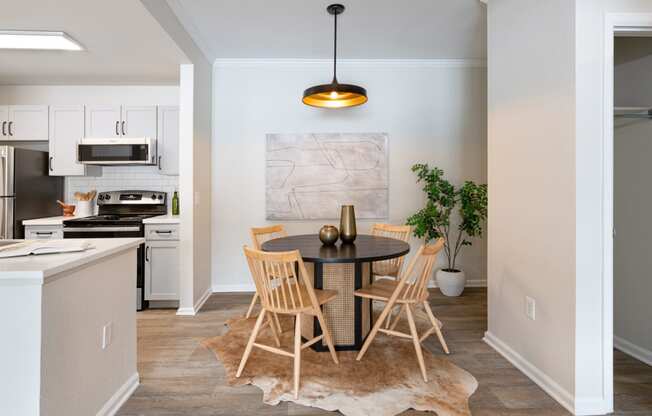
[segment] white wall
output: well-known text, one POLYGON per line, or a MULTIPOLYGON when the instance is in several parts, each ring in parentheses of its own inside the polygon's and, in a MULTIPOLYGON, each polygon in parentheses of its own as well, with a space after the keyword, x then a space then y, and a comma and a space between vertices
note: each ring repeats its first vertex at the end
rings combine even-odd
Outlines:
MULTIPOLYGON (((213 263, 213 288, 218 291, 254 290, 241 247, 249 243, 249 227, 268 225, 265 217, 265 138, 267 133, 356 132, 385 132, 389 134, 390 214, 386 221, 399 224, 423 205, 424 197, 410 168, 414 163, 425 162, 444 169, 448 178, 457 184, 467 179, 485 183, 486 173, 486 72, 485 68, 457 62, 419 61, 346 61, 338 65, 340 82, 360 83, 369 91, 369 103, 356 108, 336 110, 317 109, 301 104, 302 91, 308 86, 329 81, 330 61, 217 61, 214 67, 214 84, 213 187, 212 253, 213 263)), ((479 241, 464 252, 460 263, 469 277, 477 283, 485 279, 485 242, 479 241)), ((332 221, 286 222, 289 234, 316 233, 322 225, 332 221)), ((358 222, 359 233, 367 233, 373 221, 358 222)))
MULTIPOLYGON (((649 219, 652 196, 648 191, 652 170, 652 120, 644 119, 615 119, 614 131, 614 221, 617 232, 614 239, 614 339, 616 347, 641 359, 647 358, 647 362, 652 366, 652 326, 649 321, 652 316, 652 303, 648 300, 652 289, 650 274, 652 268, 652 257, 650 253, 652 245, 652 223, 649 219)), ((652 38, 618 38, 616 42, 615 95, 615 105, 624 107, 641 106, 652 108, 652 38)))
POLYGON ((528 363, 521 367, 533 377, 549 382, 549 389, 568 402, 574 390, 574 318, 575 234, 574 136, 575 130, 574 69, 575 65, 574 34, 574 3, 566 0, 490 0, 488 7, 488 177, 489 193, 488 246, 488 342, 512 360, 528 363), (525 313, 525 296, 531 296, 536 302, 536 320, 530 320, 525 313))
MULTIPOLYGON (((179 105, 179 86, 83 86, 73 85, 61 86, 42 85, 24 86, 0 86, 0 104, 27 105, 31 104, 64 105, 82 104, 89 105, 179 105)), ((65 184, 65 200, 73 203, 73 195, 75 191, 86 192, 94 188, 100 192, 113 190, 140 189, 168 192, 168 207, 171 207, 171 200, 172 192, 178 188, 178 176, 172 176, 160 175, 156 167, 148 166, 131 166, 129 167, 103 167, 101 176, 75 177, 66 177, 65 184)), ((42 143, 40 149, 48 150, 47 143, 42 143)))
POLYGON ((141 0, 142 3, 171 37, 188 58, 188 62, 180 66, 180 209, 181 222, 180 237, 181 262, 180 267, 182 271, 179 315, 194 315, 211 292, 211 173, 212 95, 212 65, 207 59, 181 24, 167 2, 156 0, 141 0))

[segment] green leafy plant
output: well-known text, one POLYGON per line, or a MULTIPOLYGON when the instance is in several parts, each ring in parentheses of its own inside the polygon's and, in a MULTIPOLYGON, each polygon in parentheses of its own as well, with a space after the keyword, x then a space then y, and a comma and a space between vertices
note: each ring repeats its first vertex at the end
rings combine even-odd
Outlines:
POLYGON ((465 181, 463 185, 457 189, 445 178, 443 170, 436 167, 431 168, 426 164, 415 164, 411 169, 417 176, 417 183, 423 183, 423 190, 426 194, 427 198, 426 206, 407 219, 407 224, 413 226, 413 234, 428 241, 441 237, 445 238, 444 252, 449 266, 443 270, 450 272, 459 271, 456 267, 457 258, 462 247, 473 245, 469 238, 482 236, 484 222, 487 216, 487 204, 488 200, 486 184, 477 184, 472 181, 465 181), (457 234, 452 245, 450 237, 455 230, 451 230, 451 214, 459 204, 460 223, 457 227, 457 234))

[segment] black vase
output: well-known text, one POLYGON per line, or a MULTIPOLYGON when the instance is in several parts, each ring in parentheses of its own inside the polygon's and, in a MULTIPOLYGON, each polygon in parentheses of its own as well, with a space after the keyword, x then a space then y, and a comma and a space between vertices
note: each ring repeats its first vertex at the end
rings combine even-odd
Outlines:
POLYGON ((340 238, 343 243, 353 243, 357 236, 355 214, 353 205, 344 205, 341 207, 340 230, 340 238))

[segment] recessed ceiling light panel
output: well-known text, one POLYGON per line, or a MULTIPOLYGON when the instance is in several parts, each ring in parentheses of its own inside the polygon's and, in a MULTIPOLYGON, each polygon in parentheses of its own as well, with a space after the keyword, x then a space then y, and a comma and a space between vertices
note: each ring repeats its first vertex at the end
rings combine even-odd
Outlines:
POLYGON ((84 50, 82 46, 64 32, 56 31, 28 31, 6 30, 0 30, 0 49, 16 49, 39 50, 55 50, 78 51, 84 50))

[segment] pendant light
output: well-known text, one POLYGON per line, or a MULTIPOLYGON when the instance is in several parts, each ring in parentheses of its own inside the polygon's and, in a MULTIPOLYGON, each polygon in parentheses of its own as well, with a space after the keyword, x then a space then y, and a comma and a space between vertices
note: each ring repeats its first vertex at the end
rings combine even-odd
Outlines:
POLYGON ((342 4, 332 4, 327 7, 328 13, 334 16, 334 47, 333 70, 333 81, 329 84, 324 84, 311 87, 305 90, 303 96, 303 103, 310 106, 325 108, 342 108, 356 106, 366 103, 368 99, 366 90, 362 87, 350 84, 342 84, 338 83, 336 75, 337 63, 337 19, 338 15, 344 12, 345 8, 342 4))

